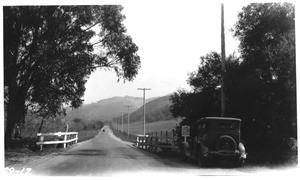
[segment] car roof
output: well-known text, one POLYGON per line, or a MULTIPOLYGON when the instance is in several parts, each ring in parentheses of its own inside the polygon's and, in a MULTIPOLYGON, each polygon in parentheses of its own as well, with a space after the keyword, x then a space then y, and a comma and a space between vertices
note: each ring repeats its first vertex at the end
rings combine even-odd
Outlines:
POLYGON ((197 124, 203 121, 218 120, 224 120, 237 121, 241 122, 241 119, 228 117, 204 117, 200 119, 195 122, 194 124, 197 124))

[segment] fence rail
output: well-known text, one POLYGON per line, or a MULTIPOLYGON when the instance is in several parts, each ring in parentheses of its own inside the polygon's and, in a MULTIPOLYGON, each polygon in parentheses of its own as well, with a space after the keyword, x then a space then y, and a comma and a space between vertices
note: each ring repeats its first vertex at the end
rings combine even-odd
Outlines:
POLYGON ((35 143, 38 145, 40 145, 40 150, 44 149, 43 148, 43 145, 50 144, 63 144, 63 148, 66 148, 68 143, 77 143, 78 141, 78 132, 59 132, 55 133, 38 133, 37 136, 39 140, 39 141, 35 143), (48 141, 44 141, 46 136, 56 136, 58 137, 57 140, 48 141), (59 140, 59 137, 63 137, 63 140, 59 140))
MULTIPOLYGON (((167 151, 172 150, 170 151, 178 152, 179 148, 178 143, 178 137, 176 136, 175 129, 171 130, 173 131, 168 131, 168 130, 156 132, 146 133, 146 135, 141 135, 129 134, 128 139, 129 139, 133 142, 135 142, 135 144, 138 148, 157 152, 160 151, 167 151)), ((117 132, 121 133, 125 136, 127 136, 127 132, 125 135, 125 132, 121 132, 120 130, 115 128, 116 127, 111 126, 111 128, 117 132)))
POLYGON ((148 133, 145 135, 138 135, 136 138, 136 145, 138 148, 150 150, 155 151, 159 151, 159 147, 162 151, 169 149, 167 150, 173 150, 178 149, 177 141, 177 137, 175 135, 174 130, 170 132, 167 129, 165 132, 161 131, 160 133, 156 132, 148 133))

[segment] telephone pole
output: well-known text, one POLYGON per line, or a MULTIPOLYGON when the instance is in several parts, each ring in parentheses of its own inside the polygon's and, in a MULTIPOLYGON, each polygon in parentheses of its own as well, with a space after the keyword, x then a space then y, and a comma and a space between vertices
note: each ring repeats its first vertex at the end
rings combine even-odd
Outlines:
POLYGON ((121 116, 122 121, 122 125, 121 129, 123 133, 123 111, 122 113, 122 118, 121 116))
POLYGON ((145 101, 145 91, 148 90, 152 90, 149 88, 138 88, 138 90, 143 90, 143 135, 145 135, 145 116, 146 112, 145 101))
POLYGON ((116 118, 115 122, 116 120, 116 130, 118 130, 118 118, 116 118))
POLYGON ((113 129, 116 129, 115 124, 115 118, 113 118, 112 123, 113 129))
POLYGON ((129 137, 129 133, 130 119, 130 109, 129 108, 133 106, 126 105, 128 106, 124 106, 127 107, 128 111, 127 110, 128 115, 127 126, 127 133, 129 137))
POLYGON ((225 89, 224 79, 225 73, 225 57, 226 59, 225 50, 225 41, 224 24, 224 6, 222 2, 221 4, 221 116, 223 117, 225 114, 225 91, 224 93, 225 89))
POLYGON ((119 127, 118 118, 116 118, 116 125, 118 131, 119 129, 119 127))

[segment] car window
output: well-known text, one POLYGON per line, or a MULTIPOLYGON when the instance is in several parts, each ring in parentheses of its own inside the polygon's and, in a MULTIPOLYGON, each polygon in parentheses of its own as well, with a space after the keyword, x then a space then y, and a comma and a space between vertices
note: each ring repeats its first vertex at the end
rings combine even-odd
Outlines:
POLYGON ((218 128, 221 129, 231 129, 235 128, 235 123, 233 122, 221 122, 223 123, 218 123, 218 128))
POLYGON ((201 131, 205 130, 207 126, 206 123, 202 123, 198 125, 198 130, 201 131))

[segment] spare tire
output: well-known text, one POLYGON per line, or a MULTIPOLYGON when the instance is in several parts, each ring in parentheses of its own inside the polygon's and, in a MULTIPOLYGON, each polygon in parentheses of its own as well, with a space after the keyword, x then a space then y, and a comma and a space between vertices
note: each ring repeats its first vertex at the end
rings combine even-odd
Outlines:
POLYGON ((233 151, 237 149, 237 145, 235 141, 232 137, 227 135, 222 135, 224 136, 220 136, 217 141, 216 144, 216 148, 218 151, 221 150, 231 150, 233 151))

